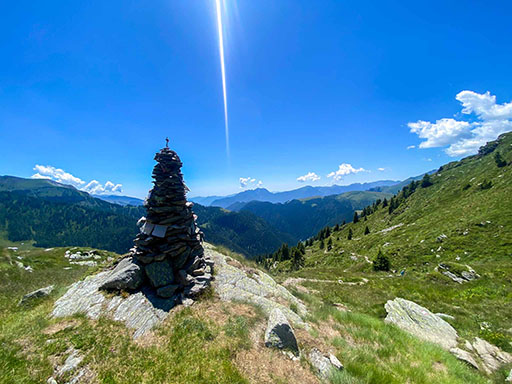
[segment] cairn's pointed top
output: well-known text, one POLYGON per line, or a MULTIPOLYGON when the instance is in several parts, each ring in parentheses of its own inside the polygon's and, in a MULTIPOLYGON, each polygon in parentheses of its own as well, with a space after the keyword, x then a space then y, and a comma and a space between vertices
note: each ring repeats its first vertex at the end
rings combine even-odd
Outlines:
POLYGON ((165 140, 166 142, 166 148, 169 148, 169 139, 167 136, 165 140))

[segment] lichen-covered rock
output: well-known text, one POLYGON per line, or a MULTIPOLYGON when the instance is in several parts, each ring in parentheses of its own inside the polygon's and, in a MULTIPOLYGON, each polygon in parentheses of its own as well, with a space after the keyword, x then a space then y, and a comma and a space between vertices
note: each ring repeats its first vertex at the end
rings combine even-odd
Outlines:
POLYGON ((343 366, 339 360, 332 354, 324 355, 321 351, 314 347, 310 352, 308 356, 309 361, 314 368, 318 376, 325 380, 326 380, 332 375, 333 371, 342 370, 343 366))
POLYGON ((48 296, 53 291, 54 287, 54 285, 49 285, 51 286, 44 287, 29 293, 23 296, 24 297, 20 300, 19 305, 21 305, 25 304, 30 301, 37 298, 40 298, 48 296))
POLYGON ((223 255, 213 250, 212 247, 206 244, 205 249, 206 260, 210 260, 215 263, 216 276, 213 285, 216 293, 220 296, 221 300, 228 301, 243 301, 258 305, 268 317, 274 308, 279 308, 293 325, 303 327, 308 327, 301 317, 307 315, 307 310, 304 304, 294 296, 285 288, 274 281, 269 275, 257 270, 245 271, 242 265, 236 266, 236 262, 228 256, 223 255), (291 305, 296 308, 296 312, 290 310, 291 305))
POLYGON ((148 277, 153 287, 157 288, 171 284, 174 282, 174 274, 173 269, 169 261, 165 260, 163 261, 155 262, 146 265, 145 270, 148 277))
POLYGON ((402 298, 397 298, 394 300, 390 300, 384 305, 387 312, 386 322, 392 323, 396 325, 400 328, 424 340, 435 343, 448 350, 457 347, 457 341, 458 335, 456 330, 448 323, 440 317, 431 312, 427 309, 411 301, 406 300, 402 298))
POLYGON ((299 355, 299 350, 296 338, 292 328, 285 316, 279 308, 274 308, 270 314, 267 327, 265 334, 265 346, 290 351, 295 355, 299 355))
POLYGON ((126 257, 120 261, 110 274, 110 275, 99 289, 112 290, 136 290, 142 283, 144 277, 141 265, 132 257, 126 257))

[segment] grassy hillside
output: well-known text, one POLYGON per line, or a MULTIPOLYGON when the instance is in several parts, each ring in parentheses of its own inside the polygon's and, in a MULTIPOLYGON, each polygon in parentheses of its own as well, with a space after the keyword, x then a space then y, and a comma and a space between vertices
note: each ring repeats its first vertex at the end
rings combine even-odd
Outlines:
POLYGON ((354 191, 337 195, 333 195, 324 197, 295 200, 282 204, 275 204, 264 202, 258 202, 254 201, 246 204, 240 212, 250 212, 260 217, 274 227, 293 236, 294 242, 305 239, 311 236, 327 225, 332 225, 346 221, 351 221, 355 210, 361 209, 379 199, 392 196, 389 194, 366 191, 354 191))
MULTIPOLYGON (((480 337, 512 353, 512 332, 510 325, 512 310, 509 304, 512 297, 512 133, 510 133, 501 136, 497 142, 488 144, 478 155, 445 165, 430 177, 433 184, 427 187, 418 186, 406 199, 402 191, 397 197, 398 205, 390 214, 389 206, 379 205, 374 212, 354 223, 347 224, 324 239, 316 239, 311 246, 306 247, 304 268, 289 272, 291 264, 290 260, 274 263, 272 269, 283 281, 291 276, 309 279, 343 281, 337 284, 307 280, 302 283, 306 290, 316 292, 324 303, 341 303, 351 310, 379 318, 385 317, 384 304, 387 300, 402 297, 416 302, 435 312, 443 312, 455 317, 450 321, 462 338, 480 337), (482 277, 473 281, 459 284, 435 270, 439 263, 449 264, 453 269, 465 269, 468 264, 482 277), (380 250, 391 262, 391 272, 375 272, 372 262, 380 250), (501 154, 507 165, 498 168, 495 158, 496 151, 501 154), (400 271, 405 269, 404 277, 400 277, 400 271), (348 240, 350 230, 353 238, 348 240), (365 235, 366 226, 370 233, 365 235)), ((505 376, 505 368, 493 378, 499 383, 505 376)), ((339 351, 344 351, 349 346, 341 346, 339 351)))
MULTIPOLYGON (((132 340, 123 324, 101 317, 97 322, 82 316, 54 319, 49 317, 55 300, 64 293, 67 285, 100 268, 71 265, 64 255, 67 248, 35 249, 27 245, 9 244, 20 248, 16 251, 0 248, 0 383, 43 383, 55 373, 54 368, 64 362, 72 347, 85 357, 81 365, 89 370, 84 382, 113 383, 277 383, 321 383, 314 376, 304 356, 296 362, 281 353, 264 347, 263 340, 267 320, 259 308, 242 302, 220 302, 214 291, 190 308, 176 308, 165 322, 152 333, 137 341, 132 340), (18 306, 19 299, 28 292, 51 284, 55 284, 55 290, 50 296, 18 306), (34 268, 32 273, 16 266, 16 259, 34 268)), ((484 384, 487 380, 438 347, 421 341, 394 327, 365 314, 341 312, 328 303, 323 303, 314 295, 296 293, 305 300, 310 311, 311 331, 296 329, 301 348, 313 346, 334 351, 347 368, 333 376, 329 382, 333 384, 364 383, 422 383, 484 384)), ((109 265, 118 256, 107 252, 99 251, 101 265, 109 265)), ((72 376, 68 375, 59 379, 64 382, 72 376)), ((243 262, 244 257, 236 257, 243 262)))

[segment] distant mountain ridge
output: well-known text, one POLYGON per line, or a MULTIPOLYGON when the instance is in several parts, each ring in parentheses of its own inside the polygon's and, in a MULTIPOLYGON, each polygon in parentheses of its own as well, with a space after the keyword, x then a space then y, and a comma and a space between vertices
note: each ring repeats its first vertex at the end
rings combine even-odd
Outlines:
POLYGON ((91 195, 94 197, 111 203, 120 205, 125 206, 131 205, 132 206, 142 206, 144 202, 144 200, 137 198, 128 196, 114 195, 91 195))
POLYGON ((236 209, 240 209, 241 205, 236 203, 247 203, 253 201, 258 201, 274 203, 284 203, 292 200, 316 197, 322 197, 332 195, 338 195, 342 193, 353 191, 367 191, 373 188, 393 186, 401 182, 394 180, 379 180, 379 181, 364 183, 358 183, 342 186, 338 185, 328 186, 305 186, 291 191, 275 192, 271 192, 264 188, 258 188, 251 190, 247 190, 233 195, 222 197, 215 196, 207 197, 196 197, 190 198, 190 200, 204 205, 216 206, 228 209, 232 206, 236 209))

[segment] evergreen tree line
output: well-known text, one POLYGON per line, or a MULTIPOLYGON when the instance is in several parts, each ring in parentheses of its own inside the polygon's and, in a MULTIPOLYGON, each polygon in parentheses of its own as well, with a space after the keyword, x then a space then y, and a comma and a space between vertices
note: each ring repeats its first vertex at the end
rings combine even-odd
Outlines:
POLYGON ((257 260, 258 263, 262 265, 267 269, 270 269, 275 262, 282 262, 287 260, 291 260, 291 266, 292 270, 298 270, 304 266, 305 258, 305 244, 302 242, 298 242, 296 246, 291 247, 287 244, 283 243, 276 252, 261 256, 257 260))

